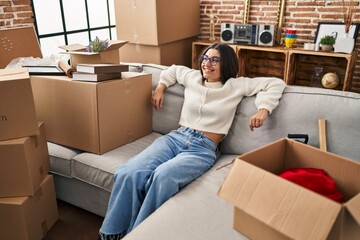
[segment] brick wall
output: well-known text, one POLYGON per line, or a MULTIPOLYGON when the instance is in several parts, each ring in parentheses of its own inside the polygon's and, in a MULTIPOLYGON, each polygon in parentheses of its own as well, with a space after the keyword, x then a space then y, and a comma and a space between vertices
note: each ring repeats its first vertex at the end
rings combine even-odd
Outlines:
POLYGON ((32 25, 34 21, 32 17, 33 17, 33 14, 32 9, 30 5, 30 0, 0 0, 0 28, 11 27, 21 26, 28 25, 32 25))
MULTIPOLYGON (((315 38, 318 22, 342 22, 343 18, 341 0, 286 0, 285 12, 283 20, 283 32, 287 28, 294 27, 297 29, 298 41, 298 46, 302 47, 305 42, 313 42, 315 38)), ((244 1, 236 0, 200 0, 201 6, 201 28, 200 39, 208 39, 210 35, 208 14, 203 13, 206 5, 208 10, 212 8, 214 13, 219 19, 219 23, 215 28, 215 36, 220 37, 220 22, 237 23, 243 23, 244 1)), ((279 0, 270 1, 250 0, 249 23, 260 24, 277 24, 278 8, 279 0)), ((352 91, 360 93, 360 56, 358 53, 358 58, 352 83, 352 91)), ((354 22, 360 22, 360 15, 359 0, 352 0, 357 4, 354 22)), ((357 40, 356 50, 360 51, 360 36, 357 40)), ((282 32, 282 38, 284 35, 282 32)))
MULTIPOLYGON (((283 22, 283 30, 289 27, 295 27, 298 31, 298 45, 301 47, 305 41, 314 41, 318 22, 342 22, 341 5, 341 0, 286 0, 286 5, 283 22)), ((244 4, 244 0, 199 0, 201 5, 201 26, 200 38, 203 39, 209 38, 209 17, 204 12, 205 5, 209 9, 213 9, 213 13, 219 18, 219 23, 215 29, 215 36, 220 37, 220 22, 243 23, 244 4)), ((20 26, 33 24, 33 15, 29 0, 0 0, 0 28, 20 26)), ((278 0, 270 1, 250 0, 249 23, 262 24, 260 23, 273 24, 277 23, 278 9, 278 0)), ((352 91, 360 93, 360 56, 358 56, 352 87, 352 91)), ((359 6, 356 8, 355 22, 360 22, 360 11, 359 6)), ((356 50, 360 50, 360 36, 357 40, 356 50)), ((352 0, 358 4, 359 0, 352 0)))

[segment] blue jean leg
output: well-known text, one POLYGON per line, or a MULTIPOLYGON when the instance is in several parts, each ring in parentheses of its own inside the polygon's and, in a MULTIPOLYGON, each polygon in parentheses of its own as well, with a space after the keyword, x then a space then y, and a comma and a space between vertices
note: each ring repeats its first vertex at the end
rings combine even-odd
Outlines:
POLYGON ((142 152, 117 169, 115 173, 113 190, 110 198, 108 210, 102 226, 100 232, 107 234, 122 233, 129 232, 172 196, 177 193, 180 189, 207 171, 214 163, 216 158, 215 154, 216 146, 210 139, 199 132, 185 128, 181 128, 157 139, 154 143, 142 152))

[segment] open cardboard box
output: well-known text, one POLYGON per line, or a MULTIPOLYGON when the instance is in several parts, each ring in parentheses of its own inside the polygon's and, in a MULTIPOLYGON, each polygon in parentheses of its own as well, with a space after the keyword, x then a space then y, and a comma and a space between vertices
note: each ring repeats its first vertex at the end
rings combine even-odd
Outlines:
POLYGON ((104 51, 100 52, 84 52, 86 46, 79 44, 74 44, 62 46, 58 47, 67 51, 64 53, 70 54, 70 59, 72 67, 76 68, 77 63, 86 63, 90 64, 97 63, 120 63, 120 53, 119 49, 129 41, 111 40, 108 46, 104 51))
POLYGON ((252 239, 265 239, 269 240, 294 239, 360 239, 360 163, 336 155, 290 139, 282 139, 273 143, 242 155, 237 158, 218 193, 223 198, 234 205, 234 228, 252 239), (291 167, 316 168, 322 168, 336 181, 338 189, 344 194, 344 202, 340 204, 316 193, 284 179, 278 176, 279 173, 291 167))

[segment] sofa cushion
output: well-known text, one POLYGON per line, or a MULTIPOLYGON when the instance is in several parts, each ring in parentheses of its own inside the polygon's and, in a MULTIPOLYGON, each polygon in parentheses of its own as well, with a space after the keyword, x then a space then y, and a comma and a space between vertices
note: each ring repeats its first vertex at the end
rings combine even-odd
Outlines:
POLYGON ((256 112, 254 101, 256 97, 249 97, 242 100, 237 109, 236 115, 228 136, 224 139, 221 149, 222 153, 241 154, 277 140, 286 137, 289 133, 306 134, 310 135, 308 144, 319 148, 318 123, 318 119, 327 119, 327 146, 329 152, 335 153, 354 160, 360 161, 360 152, 359 148, 353 146, 360 138, 360 98, 360 94, 349 92, 297 86, 286 86, 284 93, 277 108, 272 113, 262 127, 251 132, 248 127, 248 123, 250 116, 256 112))
POLYGON ((80 180, 108 191, 111 191, 113 184, 113 174, 118 166, 125 163, 128 159, 141 152, 145 148, 150 145, 153 141, 161 135, 157 133, 153 133, 126 145, 117 148, 101 155, 85 152, 79 154, 74 157, 72 162, 73 176, 74 177, 80 180))
MULTIPOLYGON (((179 121, 182 107, 184 98, 184 89, 180 84, 176 84, 166 89, 164 96, 164 103, 163 108, 159 111, 153 110, 153 131, 158 133, 165 134, 179 127, 179 121)), ((152 74, 153 86, 154 90, 158 84, 159 78, 161 71, 167 68, 163 66, 154 64, 147 64, 143 66, 143 71, 152 74)))
POLYGON ((56 174, 67 177, 72 177, 71 162, 72 158, 78 154, 82 152, 82 151, 75 149, 56 144, 49 142, 47 143, 48 147, 51 169, 50 167, 50 172, 56 174))

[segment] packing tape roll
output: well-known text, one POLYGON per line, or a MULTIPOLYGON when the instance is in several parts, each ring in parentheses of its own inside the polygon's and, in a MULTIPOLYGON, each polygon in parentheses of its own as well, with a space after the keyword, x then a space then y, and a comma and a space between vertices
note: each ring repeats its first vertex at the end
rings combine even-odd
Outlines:
POLYGON ((62 60, 58 62, 58 66, 64 71, 69 78, 72 78, 73 74, 73 73, 75 70, 75 69, 71 67, 68 63, 62 60))

